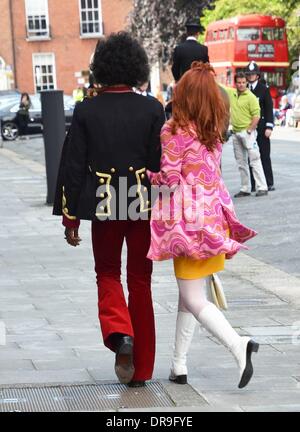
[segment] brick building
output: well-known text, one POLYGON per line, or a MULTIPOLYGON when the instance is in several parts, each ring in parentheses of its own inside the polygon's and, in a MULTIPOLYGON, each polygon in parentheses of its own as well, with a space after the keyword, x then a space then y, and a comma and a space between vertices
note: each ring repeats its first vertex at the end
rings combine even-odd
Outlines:
POLYGON ((63 89, 66 94, 71 94, 73 89, 84 84, 88 70, 88 66, 97 41, 100 37, 125 28, 127 17, 132 7, 132 0, 0 0, 0 89, 14 87, 29 93, 34 93, 40 90, 55 89, 63 89))

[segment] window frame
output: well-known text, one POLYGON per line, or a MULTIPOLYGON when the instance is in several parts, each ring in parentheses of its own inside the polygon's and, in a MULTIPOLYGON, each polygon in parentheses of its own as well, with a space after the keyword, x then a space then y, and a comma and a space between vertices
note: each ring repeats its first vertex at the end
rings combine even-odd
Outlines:
MULTIPOLYGON (((78 0, 79 13, 80 25, 80 37, 83 38, 96 38, 100 37, 104 35, 103 22, 102 5, 102 1, 98 0, 98 8, 94 7, 94 1, 96 0, 90 0, 91 1, 93 5, 92 9, 86 8, 82 8, 82 0, 78 0), (89 21, 91 20, 83 21, 82 18, 82 13, 84 12, 88 13, 89 12, 95 13, 93 12, 98 11, 98 15, 99 15, 98 21, 89 21), (98 22, 99 26, 99 32, 83 32, 83 24, 85 23, 92 23, 93 25, 98 22)), ((87 3, 88 0, 83 0, 87 3)))
MULTIPOLYGON (((38 93, 42 91, 52 90, 56 90, 57 89, 56 68, 56 64, 55 53, 53 52, 34 52, 36 53, 32 53, 32 61, 33 73, 34 85, 35 93, 38 93), (41 57, 51 56, 52 58, 52 65, 51 63, 53 70, 52 69, 53 83, 53 88, 49 88, 49 86, 47 89, 41 88, 39 91, 37 88, 38 86, 36 78, 36 69, 35 71, 36 66, 49 66, 49 64, 36 63, 35 60, 38 56, 41 57)), ((46 75, 51 75, 47 73, 46 75)))
POLYGON ((34 13, 29 14, 30 10, 29 10, 27 0, 25 0, 25 7, 26 29, 26 36, 27 34, 26 40, 30 41, 49 40, 51 38, 50 33, 49 9, 48 0, 44 0, 45 4, 45 13, 43 14, 32 14, 34 13), (29 27, 29 17, 32 17, 33 22, 35 22, 37 17, 39 19, 39 23, 41 23, 43 15, 45 18, 46 24, 46 28, 45 30, 41 28, 40 29, 36 29, 30 30, 29 27), (41 35, 33 34, 39 32, 45 32, 45 34, 41 35))

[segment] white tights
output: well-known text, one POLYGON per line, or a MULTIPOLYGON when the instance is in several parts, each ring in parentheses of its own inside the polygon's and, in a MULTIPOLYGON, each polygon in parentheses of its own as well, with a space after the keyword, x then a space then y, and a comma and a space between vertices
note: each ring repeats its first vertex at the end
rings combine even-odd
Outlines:
POLYGON ((209 332, 214 336, 226 347, 231 351, 238 364, 240 372, 240 380, 244 372, 246 365, 246 352, 250 338, 248 337, 242 337, 234 330, 221 311, 215 305, 207 299, 206 286, 206 281, 204 278, 191 280, 177 279, 177 283, 179 288, 179 300, 174 351, 172 361, 172 374, 176 376, 187 374, 186 361, 186 357, 193 335, 195 324, 194 316, 199 323, 209 332))
POLYGON ((200 279, 188 280, 176 278, 179 289, 179 305, 178 310, 181 312, 187 312, 193 314, 196 319, 212 334, 222 343, 229 348, 238 345, 240 341, 240 337, 227 320, 221 311, 212 302, 208 301, 206 291, 206 279, 202 278, 200 279))
POLYGON ((177 278, 177 282, 179 290, 178 310, 182 312, 187 312, 192 313, 197 320, 202 309, 210 303, 207 298, 206 287, 206 279, 203 278, 190 280, 182 279, 177 278))

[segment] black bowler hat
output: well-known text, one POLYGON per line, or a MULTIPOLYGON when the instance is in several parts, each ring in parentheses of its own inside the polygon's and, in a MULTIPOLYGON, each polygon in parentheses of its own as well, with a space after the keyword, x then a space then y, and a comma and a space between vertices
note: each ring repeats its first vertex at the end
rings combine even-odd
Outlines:
POLYGON ((188 30, 201 31, 201 26, 199 22, 194 22, 188 21, 185 25, 186 29, 188 30))

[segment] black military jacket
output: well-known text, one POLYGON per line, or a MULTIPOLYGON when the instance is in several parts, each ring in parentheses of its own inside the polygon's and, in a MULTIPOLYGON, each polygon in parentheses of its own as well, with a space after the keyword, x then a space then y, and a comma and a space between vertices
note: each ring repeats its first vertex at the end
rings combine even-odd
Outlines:
POLYGON ((135 93, 128 89, 124 91, 109 90, 75 106, 71 128, 64 143, 58 176, 53 215, 63 215, 70 220, 87 219, 85 220, 128 219, 127 209, 133 201, 139 215, 148 213, 151 206, 150 184, 146 174, 146 169, 156 172, 160 170, 160 158, 161 154, 160 139, 160 131, 165 120, 163 107, 155 98, 151 99, 135 93), (127 198, 129 189, 131 197, 127 198))
POLYGON ((190 69, 191 65, 193 61, 198 61, 209 62, 208 49, 206 46, 199 43, 195 40, 190 39, 178 45, 175 49, 173 55, 173 60, 172 71, 175 81, 178 81, 185 72, 190 69))
MULTIPOLYGON (((273 129, 274 124, 273 107, 273 103, 269 88, 264 84, 258 81, 257 85, 252 91, 255 96, 259 99, 260 108, 261 112, 261 117, 258 125, 258 129, 264 130, 267 128, 273 129)), ((249 86, 251 89, 250 85, 249 86)))

